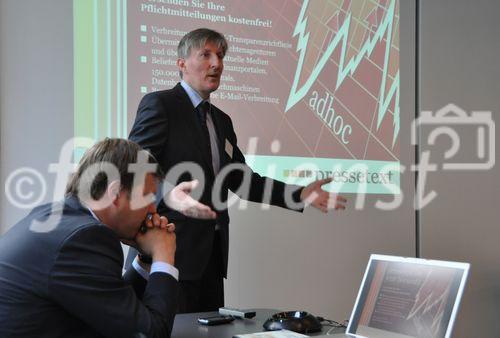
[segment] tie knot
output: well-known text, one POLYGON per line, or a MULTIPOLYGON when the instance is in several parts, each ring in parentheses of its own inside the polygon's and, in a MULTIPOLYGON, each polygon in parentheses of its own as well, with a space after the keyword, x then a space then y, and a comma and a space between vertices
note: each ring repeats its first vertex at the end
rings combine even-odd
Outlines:
POLYGON ((207 114, 209 113, 210 109, 210 103, 207 101, 203 101, 197 106, 197 110, 200 120, 205 123, 206 122, 207 114))

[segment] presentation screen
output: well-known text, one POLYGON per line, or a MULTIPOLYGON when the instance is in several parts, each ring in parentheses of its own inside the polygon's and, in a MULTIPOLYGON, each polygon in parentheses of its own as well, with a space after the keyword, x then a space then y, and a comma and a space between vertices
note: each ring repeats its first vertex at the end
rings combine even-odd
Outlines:
POLYGON ((230 46, 224 59, 224 70, 220 87, 211 96, 211 101, 231 117, 239 143, 248 163, 257 173, 291 183, 306 184, 316 179, 331 177, 334 181, 327 187, 332 191, 359 193, 400 194, 400 147, 399 0, 326 0, 322 1, 274 0, 211 0, 74 0, 74 22, 75 136, 89 137, 97 140, 106 136, 126 137, 133 123, 139 101, 147 93, 171 88, 180 81, 177 65, 177 45, 182 36, 191 30, 203 27, 214 29, 224 34, 230 46))

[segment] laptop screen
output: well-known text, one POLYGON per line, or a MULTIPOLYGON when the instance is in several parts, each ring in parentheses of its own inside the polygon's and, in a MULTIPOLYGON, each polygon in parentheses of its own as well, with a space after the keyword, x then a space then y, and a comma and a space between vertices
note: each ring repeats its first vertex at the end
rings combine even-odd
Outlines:
POLYGON ((434 338, 449 337, 456 314, 469 268, 469 264, 377 255, 372 255, 369 262, 348 327, 347 333, 374 338, 380 337, 387 338, 430 337, 434 338))

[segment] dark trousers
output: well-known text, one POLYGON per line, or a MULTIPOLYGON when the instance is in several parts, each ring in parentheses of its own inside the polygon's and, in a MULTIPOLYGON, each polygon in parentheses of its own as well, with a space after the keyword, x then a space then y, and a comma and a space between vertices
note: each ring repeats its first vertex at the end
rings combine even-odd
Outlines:
POLYGON ((212 253, 206 268, 200 280, 183 280, 179 281, 178 308, 178 313, 206 312, 211 311, 218 311, 219 308, 224 306, 223 266, 220 238, 218 231, 216 231, 214 239, 212 253))

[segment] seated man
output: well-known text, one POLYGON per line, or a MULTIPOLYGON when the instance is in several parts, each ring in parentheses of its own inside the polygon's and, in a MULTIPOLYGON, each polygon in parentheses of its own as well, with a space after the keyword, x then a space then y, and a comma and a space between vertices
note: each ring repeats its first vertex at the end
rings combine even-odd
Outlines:
POLYGON ((146 155, 146 167, 156 162, 153 157, 131 141, 119 139, 107 139, 90 148, 82 159, 76 172, 68 184, 64 201, 35 208, 30 214, 15 225, 0 239, 0 337, 170 337, 176 308, 178 270, 174 266, 176 243, 173 224, 167 224, 167 218, 158 216, 152 197, 155 193, 160 171, 152 172, 143 171, 143 179, 136 180, 128 164, 137 163, 140 155, 146 155), (152 257, 151 266, 137 259, 122 277, 123 254, 120 242, 133 245, 141 252, 152 257), (114 168, 117 178, 111 175, 110 164, 114 168))

